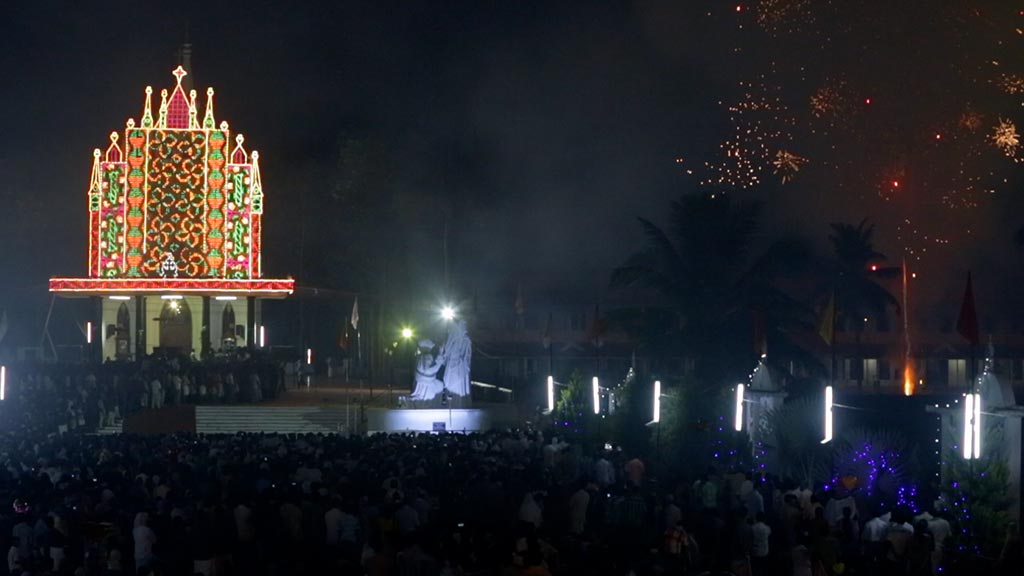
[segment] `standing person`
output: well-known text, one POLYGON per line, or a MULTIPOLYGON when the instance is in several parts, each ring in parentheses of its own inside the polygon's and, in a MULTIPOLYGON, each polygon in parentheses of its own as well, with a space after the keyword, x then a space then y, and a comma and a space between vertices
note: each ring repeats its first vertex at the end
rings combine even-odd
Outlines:
POLYGON ((769 574, 770 537, 772 533, 771 529, 765 521, 765 515, 763 511, 756 513, 752 531, 751 562, 754 576, 764 576, 769 574))
POLYGON ((150 383, 150 408, 159 409, 163 407, 163 387, 158 377, 154 376, 150 383))
POLYGON ((150 565, 154 562, 153 548, 157 540, 156 534, 149 526, 148 514, 144 512, 140 512, 135 515, 133 532, 134 546, 134 553, 136 570, 150 565))
POLYGON ((607 453, 603 449, 598 460, 594 465, 594 477, 599 487, 603 490, 607 488, 615 483, 615 471, 613 466, 607 458, 607 453))
POLYGON ((452 397, 454 406, 461 406, 468 405, 470 394, 470 371, 472 352, 472 344, 467 332, 466 322, 462 320, 456 320, 450 323, 447 339, 441 350, 438 360, 445 368, 443 380, 445 389, 452 397))
POLYGON ((931 559, 935 546, 934 538, 928 530, 928 524, 926 520, 918 520, 914 526, 914 532, 907 547, 907 557, 908 571, 911 576, 930 576, 932 573, 931 559))
POLYGON ((581 486, 570 498, 568 503, 569 511, 569 533, 575 536, 581 536, 585 533, 587 512, 591 498, 591 490, 593 484, 588 483, 581 486))

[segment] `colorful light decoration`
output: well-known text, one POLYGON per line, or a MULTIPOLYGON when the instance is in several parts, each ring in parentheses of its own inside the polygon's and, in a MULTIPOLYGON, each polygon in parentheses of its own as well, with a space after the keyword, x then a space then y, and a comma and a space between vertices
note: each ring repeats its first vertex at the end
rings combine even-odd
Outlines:
POLYGON ((742 431, 743 425, 743 406, 745 389, 745 385, 741 383, 736 386, 736 395, 735 412, 734 429, 737 431, 742 431))
POLYGON ((592 395, 593 413, 596 415, 600 414, 600 391, 599 380, 596 376, 592 378, 592 395))
POLYGON ((964 409, 964 427, 963 454, 964 458, 968 460, 981 458, 981 408, 982 404, 981 395, 977 393, 971 393, 966 395, 964 409))
POLYGON ((824 437, 820 444, 827 444, 833 440, 833 387, 828 385, 825 389, 824 400, 824 437))
POLYGON ((189 292, 264 292, 283 296, 292 292, 294 282, 290 279, 261 282, 261 231, 264 200, 257 151, 247 153, 241 133, 232 137, 228 123, 214 120, 213 88, 206 89, 206 106, 200 122, 196 90, 186 91, 181 83, 187 72, 180 66, 172 72, 176 80, 173 90, 161 90, 159 107, 154 119, 151 87, 146 88, 141 122, 129 119, 123 134, 112 132, 105 152, 95 148, 88 192, 89 227, 88 282, 83 279, 51 278, 51 292, 122 292, 178 290, 189 292))
POLYGON ((653 423, 660 423, 661 401, 661 383, 659 379, 654 382, 653 399, 653 417, 652 419, 653 423))

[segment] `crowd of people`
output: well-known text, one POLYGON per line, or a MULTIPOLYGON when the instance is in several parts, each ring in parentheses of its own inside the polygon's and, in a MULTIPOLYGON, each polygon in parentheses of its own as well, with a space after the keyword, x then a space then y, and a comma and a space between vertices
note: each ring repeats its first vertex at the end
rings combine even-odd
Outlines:
MULTIPOLYGON (((473 434, 381 434, 372 436, 243 434, 227 435, 93 435, 87 433, 136 410, 186 403, 257 402, 277 395, 301 372, 262 358, 241 357, 212 361, 150 358, 138 363, 23 366, 14 370, 0 409, 0 549, 8 551, 4 568, 11 575, 308 575, 333 574, 415 576, 493 574, 513 576, 701 574, 824 576, 921 576, 948 571, 954 525, 942 511, 878 507, 842 486, 819 493, 769 474, 684 467, 680 475, 609 446, 565 441, 536 431, 510 430, 473 434)), ((998 574, 1024 574, 1019 536, 1013 533, 993 565, 998 574)))
MULTIPOLYGON (((158 575, 204 575, 353 574, 410 576, 480 574, 535 576, 566 574, 624 575, 722 573, 808 576, 854 574, 932 575, 942 569, 951 524, 939 514, 912 516, 902 508, 863 514, 852 495, 814 494, 771 476, 709 470, 695 481, 656 481, 643 461, 614 450, 569 443, 522 431, 494 431, 478 434, 340 436, 226 435, 101 436, 78 434, 38 436, 11 433, 0 438, 0 502, 11 503, 0 512, 0 546, 7 550, 8 574, 158 575)), ((1019 540, 999 568, 1006 574, 1021 574, 1019 540)))
POLYGON ((48 432, 89 431, 119 422, 129 414, 143 409, 185 404, 203 404, 257 402, 276 397, 282 392, 290 373, 295 380, 295 371, 284 363, 275 363, 268 358, 241 354, 198 361, 189 358, 152 356, 138 361, 108 361, 101 364, 59 363, 21 363, 7 366, 5 400, 0 409, 0 430, 26 430, 30 432, 48 432))

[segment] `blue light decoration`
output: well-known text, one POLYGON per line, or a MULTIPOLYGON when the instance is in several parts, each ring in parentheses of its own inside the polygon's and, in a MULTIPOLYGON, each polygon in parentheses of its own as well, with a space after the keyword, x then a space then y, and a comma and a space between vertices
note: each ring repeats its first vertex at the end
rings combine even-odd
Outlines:
POLYGON ((920 512, 918 504, 918 486, 914 483, 905 481, 904 466, 906 458, 901 450, 865 440, 856 448, 850 447, 837 453, 833 476, 823 487, 826 490, 834 490, 843 485, 843 479, 847 477, 857 478, 857 485, 849 492, 859 492, 869 499, 878 498, 912 510, 916 514, 920 512))

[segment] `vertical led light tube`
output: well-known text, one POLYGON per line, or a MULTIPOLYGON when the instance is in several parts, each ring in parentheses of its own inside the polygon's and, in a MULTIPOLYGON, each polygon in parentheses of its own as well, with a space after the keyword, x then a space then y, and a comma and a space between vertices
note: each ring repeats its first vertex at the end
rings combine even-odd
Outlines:
POLYGON ((599 380, 596 376, 592 378, 592 393, 593 411, 595 415, 600 414, 600 401, 599 380))
POLYGON ((659 379, 654 382, 653 411, 653 422, 656 423, 660 422, 661 399, 661 383, 659 379))
POLYGON ((6 366, 0 366, 0 401, 5 400, 6 388, 6 366))
POLYGON ((549 413, 553 413, 555 408, 554 387, 554 383, 553 376, 549 375, 547 378, 547 404, 549 413))
POLYGON ((823 445, 833 440, 833 387, 828 385, 825 389, 824 412, 824 438, 821 442, 823 445))
POLYGON ((982 401, 980 393, 974 393, 974 416, 972 424, 974 440, 973 451, 973 455, 974 459, 979 459, 981 456, 981 409, 982 401))
POLYGON ((964 417, 963 457, 968 460, 973 458, 974 438, 974 421, 975 410, 974 403, 975 397, 973 393, 965 395, 964 417))
POLYGON ((265 326, 261 325, 260 327, 259 325, 259 347, 261 348, 265 347, 265 326))
POLYGON ((735 418, 734 427, 736 431, 741 431, 743 426, 743 406, 745 390, 745 384, 738 384, 736 388, 736 395, 735 418))
POLYGON ((92 344, 93 338, 93 325, 92 321, 87 321, 86 328, 86 338, 87 344, 92 344))
POLYGON ((311 348, 307 348, 306 353, 306 364, 311 366, 312 362, 312 350, 311 348))

